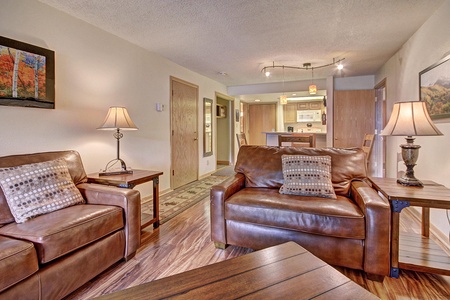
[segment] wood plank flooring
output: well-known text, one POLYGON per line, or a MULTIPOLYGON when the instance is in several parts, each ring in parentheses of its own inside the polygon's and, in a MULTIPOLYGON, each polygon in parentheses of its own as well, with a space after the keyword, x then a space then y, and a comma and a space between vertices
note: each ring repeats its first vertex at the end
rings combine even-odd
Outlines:
MULTIPOLYGON (((88 299, 147 282, 189 270, 249 253, 250 249, 231 246, 224 250, 216 250, 210 239, 210 229, 209 198, 206 198, 197 204, 166 223, 155 230, 149 227, 145 229, 142 238, 142 244, 133 260, 118 263, 70 295, 65 299, 88 299)), ((339 271, 366 289, 383 299, 450 299, 450 276, 436 275, 410 271, 401 271, 399 279, 390 278, 386 277, 383 283, 368 280, 363 272, 345 268, 337 267, 339 271)), ((401 213, 401 230, 407 232, 420 232, 420 225, 406 212, 401 213)))

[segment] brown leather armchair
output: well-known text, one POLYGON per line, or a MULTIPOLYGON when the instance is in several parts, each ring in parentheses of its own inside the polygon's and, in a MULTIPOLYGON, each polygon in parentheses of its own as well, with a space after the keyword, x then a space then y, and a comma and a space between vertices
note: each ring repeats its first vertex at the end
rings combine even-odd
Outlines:
POLYGON ((389 275, 390 263, 390 208, 387 200, 383 199, 366 182, 365 154, 361 149, 309 148, 254 146, 241 146, 235 167, 236 175, 211 189, 211 237, 217 248, 223 248, 230 244, 255 249, 259 249, 290 241, 296 242, 329 264, 363 270, 373 279, 380 280, 389 275), (332 183, 338 199, 279 194, 279 189, 284 182, 283 178, 281 158, 282 154, 295 155, 331 156, 332 183))
POLYGON ((0 168, 47 161, 63 158, 66 162, 72 179, 87 203, 72 206, 39 216, 19 224, 15 222, 3 193, 0 188, 0 298, 11 299, 60 299, 72 292, 119 260, 132 258, 140 244, 140 196, 139 191, 86 183, 87 179, 79 154, 74 151, 60 151, 0 157, 0 168))

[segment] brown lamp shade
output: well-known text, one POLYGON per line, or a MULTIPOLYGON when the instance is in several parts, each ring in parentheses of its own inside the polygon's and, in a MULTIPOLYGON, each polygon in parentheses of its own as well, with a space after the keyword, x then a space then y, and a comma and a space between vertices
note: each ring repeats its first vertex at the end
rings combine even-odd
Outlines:
POLYGON ((381 135, 385 136, 389 135, 394 136, 427 136, 442 135, 439 129, 433 123, 428 113, 425 102, 421 101, 410 101, 408 102, 399 102, 394 104, 392 113, 388 123, 382 131, 381 135))

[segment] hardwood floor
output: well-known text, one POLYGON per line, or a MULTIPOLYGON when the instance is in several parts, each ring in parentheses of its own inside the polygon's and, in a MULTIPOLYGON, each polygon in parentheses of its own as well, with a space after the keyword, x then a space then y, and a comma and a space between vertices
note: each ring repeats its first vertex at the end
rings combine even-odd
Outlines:
MULTIPOLYGON (((145 228, 142 238, 142 245, 134 258, 127 262, 118 263, 70 295, 65 299, 88 299, 175 274, 242 255, 253 251, 245 248, 230 246, 225 250, 216 250, 210 239, 209 198, 206 198, 197 204, 166 223, 155 230, 145 228)), ((401 271, 399 279, 390 278, 386 277, 383 283, 368 280, 363 272, 339 267, 337 269, 354 281, 371 292, 383 299, 450 299, 450 276, 443 276, 417 272, 401 271)), ((411 232, 420 232, 420 225, 406 212, 401 213, 401 230, 411 232)))

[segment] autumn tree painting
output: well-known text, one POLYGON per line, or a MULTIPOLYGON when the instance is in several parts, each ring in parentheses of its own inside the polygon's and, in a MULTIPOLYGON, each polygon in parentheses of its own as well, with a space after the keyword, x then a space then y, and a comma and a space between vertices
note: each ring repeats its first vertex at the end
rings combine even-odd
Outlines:
POLYGON ((50 70, 53 76, 49 76, 47 51, 51 53, 51 59, 53 59, 53 51, 37 47, 0 37, 0 105, 37 107, 46 108, 54 108, 54 88, 51 83, 54 83, 54 69, 50 70), (33 47, 38 51, 27 51, 29 47, 33 47), (49 87, 53 89, 49 94, 49 87), (17 46, 26 45, 23 47, 17 47, 17 46))

